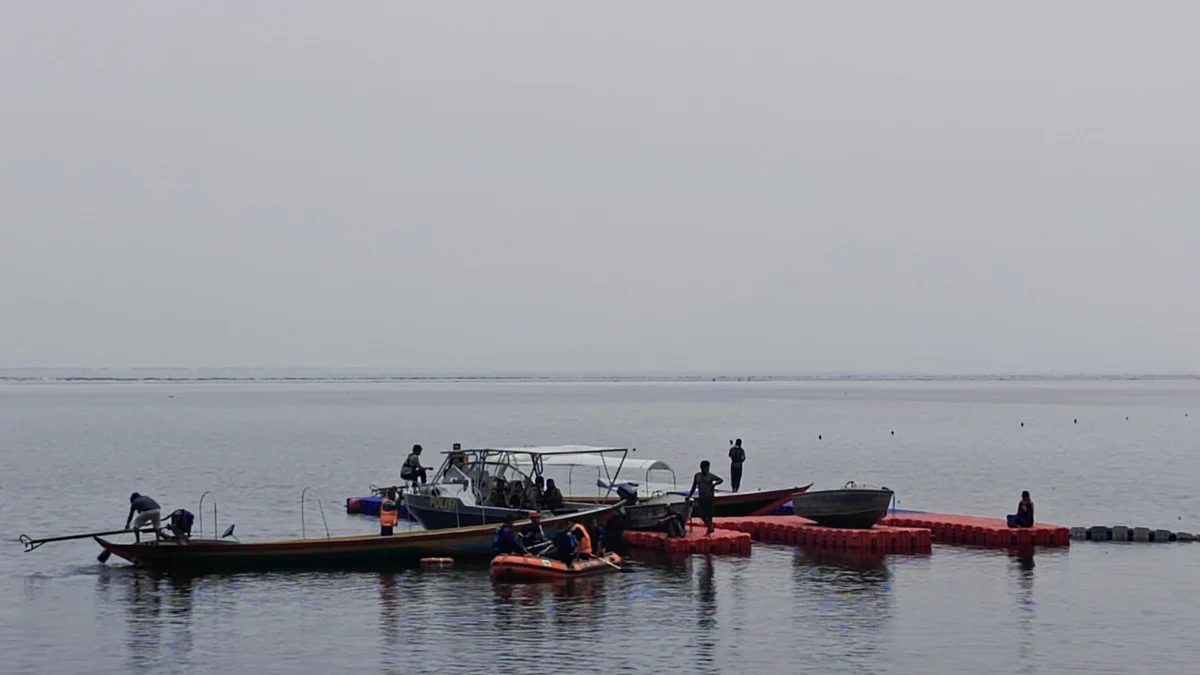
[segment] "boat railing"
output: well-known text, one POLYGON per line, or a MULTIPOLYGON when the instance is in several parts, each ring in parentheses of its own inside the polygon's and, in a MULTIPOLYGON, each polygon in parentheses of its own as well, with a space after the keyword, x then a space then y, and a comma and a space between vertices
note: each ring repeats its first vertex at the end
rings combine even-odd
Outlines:
MULTIPOLYGON (((203 506, 205 497, 211 494, 210 491, 205 491, 200 498, 197 512, 198 524, 198 532, 203 536, 203 506)), ((217 504, 216 496, 212 497, 213 507, 213 513, 214 539, 218 539, 217 504)))
MULTIPOLYGON (((306 538, 305 509, 306 496, 308 491, 313 489, 307 486, 302 490, 301 501, 302 538, 306 538)), ((327 539, 331 538, 320 497, 314 492, 326 533, 327 539)))

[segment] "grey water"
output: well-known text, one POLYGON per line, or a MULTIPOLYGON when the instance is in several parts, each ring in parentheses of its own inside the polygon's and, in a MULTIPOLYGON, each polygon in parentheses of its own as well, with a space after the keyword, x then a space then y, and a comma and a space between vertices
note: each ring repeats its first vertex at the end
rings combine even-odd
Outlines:
POLYGON ((0 673, 457 672, 538 671, 589 672, 1056 673, 1192 673, 1200 656, 1194 629, 1200 622, 1200 544, 1136 545, 1076 543, 1067 549, 1025 555, 937 546, 929 556, 820 555, 789 547, 756 546, 749 557, 697 556, 678 562, 639 557, 627 572, 566 585, 497 585, 478 567, 386 573, 274 573, 155 579, 114 559, 100 565, 92 541, 56 543, 26 554, 15 539, 114 528, 123 524, 130 491, 151 494, 168 510, 216 501, 220 528, 232 522, 243 541, 302 535, 301 490, 312 486, 302 522, 307 536, 372 533, 375 521, 345 514, 344 499, 395 481, 400 463, 413 442, 427 447, 579 443, 635 446, 635 456, 670 461, 682 484, 705 457, 722 473, 729 439, 742 437, 748 452, 744 489, 808 484, 836 488, 849 479, 896 489, 901 508, 1000 516, 1012 511, 1022 488, 1033 492, 1039 520, 1065 525, 1128 524, 1200 532, 1200 384, 1194 380, 844 381, 455 381, 325 377, 288 379, 66 381, 41 373, 0 382, 0 673))

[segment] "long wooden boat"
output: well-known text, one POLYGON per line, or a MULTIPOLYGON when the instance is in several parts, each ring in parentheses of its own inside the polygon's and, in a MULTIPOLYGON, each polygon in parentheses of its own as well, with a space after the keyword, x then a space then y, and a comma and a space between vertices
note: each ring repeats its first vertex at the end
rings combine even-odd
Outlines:
MULTIPOLYGON (((164 541, 120 544, 95 536, 97 543, 107 551, 138 566, 158 571, 198 574, 224 572, 294 569, 377 569, 403 567, 417 562, 422 558, 444 557, 485 562, 493 558, 492 543, 497 524, 427 531, 398 532, 390 536, 374 535, 246 543, 223 540, 194 540, 190 545, 164 541)), ((587 522, 593 519, 603 523, 620 511, 620 505, 606 505, 578 513, 544 518, 541 523, 547 537, 552 537, 566 527, 573 517, 587 522)), ((530 521, 524 520, 514 524, 518 529, 530 521)))
POLYGON ((893 498, 893 491, 886 489, 876 489, 856 487, 848 487, 844 489, 816 491, 797 495, 793 500, 795 515, 811 520, 822 526, 836 528, 859 529, 870 529, 885 516, 893 498))

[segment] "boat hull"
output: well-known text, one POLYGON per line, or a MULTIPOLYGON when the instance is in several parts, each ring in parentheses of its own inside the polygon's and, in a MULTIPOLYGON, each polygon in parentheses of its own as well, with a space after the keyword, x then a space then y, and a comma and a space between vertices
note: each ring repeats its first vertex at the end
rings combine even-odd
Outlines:
MULTIPOLYGON (((427 531, 399 532, 390 536, 377 535, 253 543, 234 543, 226 541, 196 540, 187 545, 153 541, 135 544, 119 544, 96 537, 97 543, 107 551, 138 566, 161 571, 195 574, 292 569, 385 569, 411 566, 423 558, 446 557, 456 560, 487 562, 493 557, 492 545, 496 524, 472 527, 427 531)), ((542 519, 542 526, 549 538, 567 526, 568 515, 542 519)), ((614 506, 594 509, 577 516, 605 520, 618 509, 614 506)), ((521 528, 528 520, 515 524, 521 528)))
POLYGON ((796 515, 813 521, 821 526, 848 529, 869 529, 879 522, 886 514, 893 497, 892 490, 852 488, 850 489, 828 490, 802 493, 793 497, 793 507, 796 515))
MULTIPOLYGON (((732 493, 717 493, 714 500, 714 517, 746 517, 766 515, 770 514, 792 501, 795 495, 802 494, 810 488, 810 484, 806 486, 759 491, 732 493)), ((686 492, 676 492, 670 494, 677 494, 686 495, 686 492)))
POLYGON ((568 565, 560 561, 534 556, 516 556, 512 555, 498 556, 491 562, 491 572, 494 578, 500 581, 559 581, 605 573, 619 571, 622 559, 617 553, 609 552, 601 559, 593 559, 574 562, 568 565))

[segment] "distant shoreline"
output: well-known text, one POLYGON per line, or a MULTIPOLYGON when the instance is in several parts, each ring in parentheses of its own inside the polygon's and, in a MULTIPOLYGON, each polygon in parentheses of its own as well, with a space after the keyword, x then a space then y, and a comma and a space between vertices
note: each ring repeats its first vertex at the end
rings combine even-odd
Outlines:
POLYGON ((883 373, 851 374, 712 374, 694 373, 664 374, 592 373, 418 373, 378 369, 198 368, 194 369, 154 368, 61 368, 0 368, 0 383, 17 384, 61 383, 263 383, 332 382, 377 383, 432 382, 505 382, 592 383, 779 382, 996 382, 1019 381, 1035 382, 1108 381, 1181 381, 1200 380, 1200 374, 1086 374, 893 374, 883 373))

